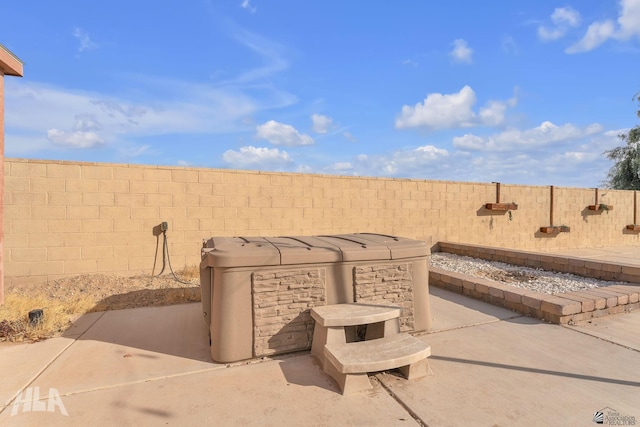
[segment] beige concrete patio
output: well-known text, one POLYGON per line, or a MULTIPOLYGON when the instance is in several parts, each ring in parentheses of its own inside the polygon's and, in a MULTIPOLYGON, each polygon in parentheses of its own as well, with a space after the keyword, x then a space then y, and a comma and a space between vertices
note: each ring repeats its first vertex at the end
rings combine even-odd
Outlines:
POLYGON ((431 376, 408 382, 394 372, 377 374, 373 391, 342 396, 333 380, 324 374, 309 353, 229 365, 210 362, 207 335, 199 304, 93 313, 82 318, 64 336, 39 343, 0 346, 0 362, 12 370, 0 384, 0 425, 30 426, 35 425, 251 425, 260 426, 303 425, 322 426, 351 425, 550 425, 554 424, 591 425, 594 412, 607 407, 640 421, 640 334, 640 312, 611 316, 571 326, 552 325, 437 288, 430 290, 435 330, 419 337, 432 347, 431 376), (42 405, 11 404, 18 393, 33 392, 37 386, 42 405), (50 412, 43 411, 53 389, 60 397, 54 400, 50 412))

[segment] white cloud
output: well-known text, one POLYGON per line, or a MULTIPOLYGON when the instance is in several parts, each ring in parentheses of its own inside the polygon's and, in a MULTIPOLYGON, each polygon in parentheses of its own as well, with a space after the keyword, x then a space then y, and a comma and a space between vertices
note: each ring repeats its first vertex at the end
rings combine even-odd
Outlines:
POLYGON ((627 39, 633 36, 640 37, 640 0, 621 0, 621 10, 618 19, 619 28, 620 26, 618 37, 623 39, 627 39))
POLYGON ((102 126, 93 114, 79 114, 75 116, 74 130, 79 131, 97 131, 102 129, 102 126))
POLYGON ((415 149, 415 152, 419 154, 422 159, 427 160, 436 160, 441 157, 446 157, 450 153, 445 149, 440 149, 434 146, 430 145, 425 145, 415 149))
POLYGON ((562 31, 558 29, 548 29, 543 27, 539 27, 537 32, 538 36, 541 40, 547 41, 556 40, 561 38, 565 35, 564 31, 562 31))
POLYGON ((93 50, 99 47, 95 42, 93 42, 87 32, 77 27, 73 30, 73 36, 79 40, 80 44, 77 51, 82 52, 88 50, 93 50))
MULTIPOLYGON (((36 82, 32 80, 13 79, 6 81, 6 134, 13 137, 6 140, 7 152, 25 154, 54 148, 54 141, 77 141, 82 139, 80 135, 70 136, 73 132, 95 132, 114 152, 119 146, 135 143, 135 139, 156 136, 203 133, 224 134, 246 130, 255 126, 250 118, 262 111, 285 107, 297 102, 296 96, 276 87, 271 80, 273 76, 289 66, 282 53, 284 49, 278 44, 229 23, 230 35, 252 54, 257 54, 258 65, 249 68, 227 80, 204 84, 175 79, 130 73, 120 77, 119 87, 136 87, 134 97, 110 92, 86 91, 36 82), (50 140, 46 134, 50 130, 66 132, 64 137, 54 131, 50 140), (18 141, 27 142, 17 146, 18 141)), ((81 43, 81 49, 91 49, 97 46, 85 31, 77 28, 74 33, 81 43)), ((84 135, 85 144, 91 137, 84 135)))
POLYGON ((84 132, 82 131, 68 132, 54 128, 47 131, 47 138, 55 145, 72 148, 94 148, 98 146, 104 145, 105 141, 98 135, 94 132, 84 132))
POLYGON ((107 134, 142 135, 147 136, 185 132, 190 133, 204 132, 221 133, 238 130, 240 120, 261 108, 268 109, 268 105, 260 106, 256 100, 236 92, 200 85, 165 79, 155 81, 151 76, 134 82, 142 93, 146 92, 150 99, 143 104, 109 94, 78 91, 14 79, 7 86, 11 85, 6 94, 6 115, 6 126, 26 130, 46 132, 46 129, 59 128, 60 124, 74 120, 77 126, 98 126, 107 134))
POLYGON ((348 141, 353 142, 357 142, 357 138, 354 137, 351 132, 346 131, 342 133, 344 134, 343 135, 348 141))
POLYGON ((512 54, 516 55, 519 54, 519 48, 514 38, 510 35, 505 35, 504 37, 503 35, 501 46, 503 51, 508 54, 512 54))
POLYGON ((504 124, 506 108, 515 106, 517 102, 516 96, 506 101, 490 101, 476 114, 472 108, 477 99, 475 93, 471 87, 465 85, 458 93, 448 94, 433 93, 428 95, 422 103, 418 103, 413 107, 407 105, 403 106, 400 115, 396 120, 395 125, 398 129, 423 126, 434 129, 459 128, 471 127, 478 125, 498 126, 504 124))
MULTIPOLYGON (((546 176, 539 176, 541 170, 540 159, 524 153, 516 153, 508 155, 492 153, 484 153, 480 156, 474 157, 467 163, 467 169, 462 173, 466 180, 487 182, 496 181, 507 181, 512 184, 523 183, 532 183, 542 179, 542 183, 547 184, 550 177, 546 176)), ((551 181, 551 183, 558 185, 558 183, 551 181)))
POLYGON ((312 130, 316 133, 320 134, 324 134, 328 132, 332 128, 333 124, 333 120, 329 117, 322 115, 317 114, 313 114, 311 117, 313 125, 312 126, 312 130))
MULTIPOLYGON (((236 25, 227 20, 228 35, 250 52, 242 52, 242 56, 251 61, 255 55, 258 59, 258 64, 242 70, 239 74, 231 77, 227 76, 216 81, 216 87, 248 93, 254 93, 259 92, 261 98, 266 94, 270 99, 278 100, 278 104, 270 107, 282 107, 290 105, 298 101, 296 96, 277 87, 274 83, 273 77, 288 68, 289 64, 285 56, 286 47, 278 43, 236 25)), ((216 72, 212 78, 216 78, 216 72)))
POLYGON ((452 43, 454 47, 449 54, 455 62, 470 63, 472 62, 472 57, 473 49, 469 48, 466 40, 462 39, 457 39, 452 43))
POLYGON ((573 151, 569 151, 559 156, 564 160, 576 162, 583 162, 587 160, 593 160, 600 154, 596 153, 589 153, 573 151))
POLYGON ((577 26, 580 23, 581 19, 580 13, 574 9, 570 7, 563 8, 556 8, 552 14, 551 18, 554 24, 559 25, 566 24, 573 27, 577 26))
POLYGON ((239 28, 238 27, 232 35, 235 40, 259 56, 264 63, 229 80, 220 82, 220 84, 243 84, 250 83, 254 84, 258 82, 266 84, 268 78, 288 68, 288 63, 283 54, 284 48, 279 44, 271 41, 255 33, 239 28))
POLYGON ((396 120, 395 124, 396 128, 403 128, 424 126, 436 129, 463 127, 467 127, 472 126, 474 115, 472 108, 476 101, 476 96, 474 91, 469 86, 465 86, 457 93, 449 94, 433 93, 428 95, 422 103, 418 103, 413 107, 407 105, 403 106, 400 115, 396 120))
POLYGON ((310 166, 305 164, 301 164, 297 166, 294 171, 298 173, 305 173, 310 174, 308 173, 313 173, 316 171, 310 166))
POLYGON ((239 151, 229 150, 223 153, 223 159, 226 163, 235 168, 242 169, 246 168, 253 169, 282 170, 293 165, 293 161, 286 151, 281 151, 276 148, 268 148, 249 146, 239 148, 239 151))
POLYGON ((223 134, 248 128, 243 120, 256 112, 282 105, 281 99, 255 98, 234 90, 173 80, 157 79, 147 76, 138 80, 133 79, 128 83, 135 84, 142 95, 146 94, 147 101, 138 102, 104 93, 79 91, 17 79, 7 80, 5 124, 8 134, 40 142, 18 147, 13 145, 16 138, 6 139, 7 151, 25 153, 26 147, 32 147, 32 152, 50 144, 83 147, 101 140, 110 145, 133 138, 188 133, 200 133, 223 134), (74 132, 92 132, 100 138, 90 134, 74 134, 74 132), (56 131, 48 138, 48 130, 56 131))
MULTIPOLYGON (((616 135, 621 132, 617 130, 604 132, 598 124, 582 127, 569 125, 557 126, 547 121, 534 128, 501 133, 492 139, 496 144, 500 143, 510 149, 506 150, 495 146, 487 147, 488 137, 472 135, 464 135, 465 147, 460 147, 460 139, 456 151, 450 151, 431 145, 411 149, 399 150, 386 154, 361 154, 350 160, 353 168, 349 170, 349 175, 388 176, 427 179, 449 179, 453 176, 456 181, 507 182, 514 184, 545 185, 558 185, 584 187, 597 187, 606 174, 610 162, 600 153, 619 144, 616 135), (518 145, 508 143, 513 137, 518 145)), ((331 173, 327 168, 326 173, 331 173)))
POLYGON ((271 120, 256 127, 256 137, 267 140, 274 145, 291 146, 313 145, 316 142, 308 135, 299 133, 293 126, 271 120))
POLYGON ((79 114, 75 116, 73 130, 72 132, 54 128, 47 130, 47 139, 55 145, 70 148, 79 148, 81 149, 98 147, 106 144, 106 142, 96 131, 102 130, 102 127, 92 114, 79 114))
POLYGON ((588 28, 587 32, 583 38, 569 47, 564 51, 567 53, 577 53, 586 52, 594 49, 602 44, 607 40, 612 37, 615 31, 615 24, 611 21, 605 21, 601 22, 596 22, 591 24, 588 28))
MULTIPOLYGON (((528 146, 520 146, 511 151, 482 151, 472 150, 466 159, 461 156, 461 152, 454 152, 448 160, 451 166, 455 167, 456 163, 464 165, 464 169, 456 169, 456 180, 480 181, 485 182, 496 181, 509 182, 513 184, 548 185, 552 184, 557 185, 583 187, 592 187, 600 185, 605 176, 610 163, 601 153, 619 144, 615 137, 616 131, 604 133, 599 125, 578 129, 578 133, 583 137, 565 140, 551 144, 545 142, 538 146, 533 142, 528 146), (592 133, 599 129, 600 133, 592 133)), ((483 137, 475 137, 476 141, 483 142, 483 137)), ((552 133, 554 128, 547 126, 547 131, 552 133)), ((469 137, 470 142, 475 138, 469 137)))
POLYGON ((241 7, 251 13, 255 13, 257 9, 257 8, 253 6, 250 4, 250 0, 243 0, 241 4, 241 7))
POLYGON ((118 153, 120 157, 128 160, 148 153, 152 151, 151 146, 147 144, 146 145, 121 148, 118 149, 118 153))
POLYGON ((100 99, 101 100, 92 100, 91 103, 97 106, 110 117, 122 116, 132 123, 137 123, 135 119, 143 117, 149 110, 149 108, 140 105, 124 104, 116 101, 100 99))
POLYGON ((565 53, 580 53, 590 51, 598 47, 608 40, 613 39, 624 41, 636 37, 640 38, 640 0, 620 0, 620 9, 617 21, 617 25, 611 19, 594 22, 590 24, 583 38, 566 49, 565 53))
POLYGON ((556 8, 550 17, 554 25, 554 26, 550 28, 543 26, 538 26, 538 37, 544 41, 550 41, 559 39, 565 36, 569 29, 578 26, 581 20, 580 13, 571 7, 566 7, 562 8, 556 8))
POLYGON ((485 138, 471 134, 466 134, 459 137, 453 137, 453 143, 456 148, 460 148, 468 150, 481 150, 488 144, 485 142, 485 138))
POLYGON ((406 149, 400 149, 387 153, 363 153, 351 158, 320 165, 297 164, 283 151, 276 149, 245 147, 237 151, 229 150, 223 158, 231 167, 270 170, 282 170, 306 173, 321 173, 363 176, 385 176, 427 179, 450 179, 453 175, 457 181, 478 181, 482 182, 499 181, 520 184, 594 186, 598 186, 603 178, 609 165, 608 160, 600 153, 620 144, 616 137, 620 130, 603 131, 601 125, 578 126, 567 124, 560 126, 547 121, 529 129, 512 129, 489 137, 474 135, 465 135, 465 146, 450 150, 432 144, 406 149), (494 146, 486 146, 489 140, 493 142, 494 146))
POLYGON ((503 124, 505 120, 505 114, 508 107, 515 107, 517 103, 517 98, 513 97, 505 102, 501 101, 489 101, 486 106, 480 109, 479 116, 482 123, 489 126, 499 126, 503 124))
POLYGON ((334 164, 333 164, 331 168, 337 171, 343 171, 341 172, 352 170, 353 166, 351 162, 338 162, 334 164))
POLYGON ((475 151, 493 151, 498 152, 518 150, 535 150, 553 144, 566 143, 581 139, 602 132, 602 127, 598 124, 592 124, 583 128, 577 127, 569 123, 561 126, 558 126, 549 121, 545 121, 539 126, 526 130, 510 129, 491 136, 483 137, 471 134, 466 134, 460 137, 453 137, 453 145, 457 148, 475 151))
POLYGON ((405 150, 398 150, 386 155, 368 155, 364 154, 358 155, 355 159, 354 172, 358 175, 371 175, 375 176, 379 175, 392 176, 430 176, 430 172, 433 172, 448 168, 448 164, 444 160, 449 157, 449 152, 445 149, 441 149, 431 145, 426 145, 415 149, 405 150))
POLYGON ((618 136, 623 134, 627 134, 629 130, 628 128, 621 128, 623 129, 611 130, 607 131, 603 133, 605 136, 612 137, 618 137, 618 136))

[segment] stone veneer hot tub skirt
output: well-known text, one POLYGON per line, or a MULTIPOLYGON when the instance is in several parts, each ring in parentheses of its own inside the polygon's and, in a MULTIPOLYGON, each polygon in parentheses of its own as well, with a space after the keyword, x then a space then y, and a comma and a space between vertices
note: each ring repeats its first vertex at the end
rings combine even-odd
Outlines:
POLYGON ((204 244, 200 269, 203 314, 210 333, 212 359, 218 362, 231 362, 274 354, 310 349, 314 324, 309 312, 312 307, 331 304, 363 302, 401 306, 400 330, 408 332, 429 330, 431 325, 428 284, 429 247, 422 241, 393 236, 368 233, 353 234, 318 236, 254 237, 213 237, 204 244))

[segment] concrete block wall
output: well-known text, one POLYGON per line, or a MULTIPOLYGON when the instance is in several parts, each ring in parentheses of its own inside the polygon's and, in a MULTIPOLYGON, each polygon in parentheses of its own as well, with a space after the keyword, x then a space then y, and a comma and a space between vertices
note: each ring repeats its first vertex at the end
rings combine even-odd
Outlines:
POLYGON ((495 184, 405 179, 377 178, 117 164, 5 159, 5 276, 8 283, 39 283, 65 276, 89 273, 128 275, 151 273, 155 262, 157 274, 162 260, 162 237, 154 235, 153 229, 165 220, 168 224, 168 247, 174 269, 198 264, 202 240, 212 236, 255 235, 259 236, 328 234, 362 232, 389 234, 424 240, 432 244, 442 241, 467 243, 527 250, 544 250, 640 243, 638 234, 624 228, 633 221, 633 191, 600 190, 599 202, 615 206, 608 212, 590 212, 586 206, 594 204, 594 189, 555 188, 554 225, 569 225, 572 232, 549 236, 539 232, 540 227, 549 225, 550 187, 501 185, 501 202, 516 202, 519 208, 510 214, 487 211, 483 204, 496 202, 495 184))

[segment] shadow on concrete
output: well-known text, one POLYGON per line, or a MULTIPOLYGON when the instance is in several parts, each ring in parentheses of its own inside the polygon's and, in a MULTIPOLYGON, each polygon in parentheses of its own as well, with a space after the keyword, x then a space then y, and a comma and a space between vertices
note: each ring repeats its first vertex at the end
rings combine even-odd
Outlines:
POLYGON ((578 379, 590 381, 601 382, 633 387, 640 387, 640 382, 630 381, 622 379, 600 377, 575 373, 556 371, 512 365, 474 360, 433 355, 429 359, 457 363, 469 364, 493 368, 517 371, 526 372, 544 375, 560 376, 562 377, 578 379))
POLYGON ((339 386, 335 383, 331 377, 323 372, 320 362, 313 356, 309 354, 304 357, 290 357, 293 356, 299 356, 305 353, 294 353, 278 357, 279 365, 288 384, 291 384, 321 388, 334 392, 340 393, 339 386))
MULTIPOLYGON (((496 316, 496 312, 504 311, 512 313, 514 318, 525 316, 524 314, 516 312, 500 306, 493 305, 484 301, 459 293, 438 287, 430 286, 429 291, 431 296, 434 296, 450 302, 459 306, 484 314, 491 316, 496 316)), ((499 320, 507 320, 506 318, 499 320)))
POLYGON ((201 298, 200 287, 197 285, 187 287, 152 289, 145 289, 132 291, 121 294, 113 295, 106 297, 96 304, 89 312, 126 309, 148 307, 155 307, 195 302, 200 302, 201 298))
POLYGON ((154 420, 158 423, 165 421, 165 425, 169 423, 165 420, 169 420, 175 418, 172 412, 153 407, 147 406, 146 407, 133 405, 128 402, 127 398, 123 396, 122 398, 112 402, 110 404, 114 409, 120 413, 124 413, 125 411, 136 412, 148 418, 144 421, 154 420))
POLYGON ((123 357, 140 357, 149 358, 158 357, 151 354, 136 353, 131 349, 137 349, 213 363, 211 359, 207 327, 202 317, 202 306, 199 302, 199 288, 182 288, 132 291, 124 294, 110 296, 96 304, 93 311, 81 316, 62 335, 72 337, 80 341, 97 341, 131 348, 121 350, 125 353, 123 357))
POLYGON ((431 330, 427 331, 417 331, 414 336, 427 336, 453 330, 475 326, 483 324, 498 322, 520 323, 524 325, 536 325, 542 323, 523 314, 498 305, 493 304, 459 293, 436 287, 430 287, 433 322, 431 330))

